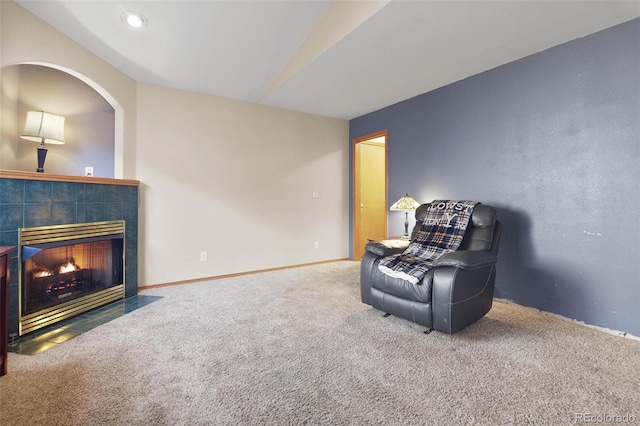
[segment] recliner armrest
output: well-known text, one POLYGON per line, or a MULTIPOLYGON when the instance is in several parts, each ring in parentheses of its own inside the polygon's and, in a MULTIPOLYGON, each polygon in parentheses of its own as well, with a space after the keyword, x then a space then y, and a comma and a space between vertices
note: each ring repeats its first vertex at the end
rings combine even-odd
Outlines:
POLYGON ((410 240, 380 240, 378 241, 369 241, 365 246, 365 251, 382 257, 402 253, 409 246, 410 240))
POLYGON ((434 267, 441 266, 449 266, 467 270, 474 270, 495 264, 497 261, 497 255, 491 252, 485 251, 462 250, 464 251, 451 252, 444 254, 432 262, 434 267))

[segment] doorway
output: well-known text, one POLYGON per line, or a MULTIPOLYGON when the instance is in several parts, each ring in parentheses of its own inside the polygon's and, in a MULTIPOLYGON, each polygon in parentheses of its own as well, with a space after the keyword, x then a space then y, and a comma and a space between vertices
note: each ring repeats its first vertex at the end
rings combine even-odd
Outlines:
POLYGON ((354 187, 353 204, 354 208, 353 229, 353 260, 360 260, 364 252, 364 247, 369 240, 387 239, 387 156, 388 150, 387 131, 385 130, 353 139, 353 155, 354 187))

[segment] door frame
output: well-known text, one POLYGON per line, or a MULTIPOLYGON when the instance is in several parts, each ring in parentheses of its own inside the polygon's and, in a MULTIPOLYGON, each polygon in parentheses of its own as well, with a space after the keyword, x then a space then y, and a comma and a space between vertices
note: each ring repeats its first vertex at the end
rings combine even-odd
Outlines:
MULTIPOLYGON (((352 140, 352 176, 353 192, 351 201, 353 208, 353 214, 352 221, 353 225, 352 242, 352 260, 359 260, 356 255, 356 242, 360 240, 360 198, 359 183, 357 177, 357 153, 356 146, 361 143, 366 142, 375 138, 384 137, 384 170, 385 174, 384 181, 384 188, 385 206, 388 206, 388 149, 389 145, 388 136, 388 130, 384 129, 376 132, 357 137, 352 140)), ((385 235, 388 235, 388 213, 385 207, 385 235)))

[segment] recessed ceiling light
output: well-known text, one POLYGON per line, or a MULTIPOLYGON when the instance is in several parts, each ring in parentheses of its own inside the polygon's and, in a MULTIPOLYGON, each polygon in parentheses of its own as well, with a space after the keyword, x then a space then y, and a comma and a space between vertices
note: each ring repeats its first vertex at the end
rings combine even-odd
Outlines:
POLYGON ((131 11, 126 11, 121 14, 122 20, 129 26, 133 28, 141 28, 147 25, 148 21, 146 17, 139 12, 131 11))

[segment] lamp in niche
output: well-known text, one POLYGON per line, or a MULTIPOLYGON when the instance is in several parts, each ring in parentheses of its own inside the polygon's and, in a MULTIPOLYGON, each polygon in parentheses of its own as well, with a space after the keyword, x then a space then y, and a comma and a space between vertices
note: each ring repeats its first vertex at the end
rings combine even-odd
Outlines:
POLYGON ((411 197, 407 194, 394 203, 390 208, 391 211, 405 211, 405 224, 404 222, 405 231, 403 236, 404 240, 409 238, 408 229, 409 222, 408 219, 408 212, 416 209, 420 204, 416 200, 411 197))
POLYGON ((56 115, 41 111, 28 111, 24 129, 21 136, 24 139, 40 143, 37 149, 38 167, 37 172, 43 173, 46 156, 48 148, 44 144, 60 145, 65 143, 64 138, 64 128, 65 118, 61 116, 56 115))

